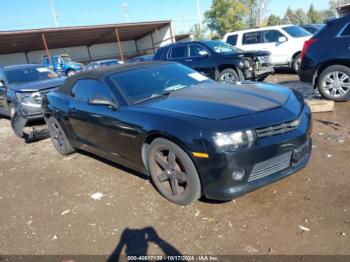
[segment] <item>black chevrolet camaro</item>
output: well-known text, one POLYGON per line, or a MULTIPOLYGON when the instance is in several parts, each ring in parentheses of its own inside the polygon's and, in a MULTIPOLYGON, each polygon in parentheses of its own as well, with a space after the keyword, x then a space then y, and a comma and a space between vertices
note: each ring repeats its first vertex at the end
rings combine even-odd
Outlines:
POLYGON ((63 87, 46 95, 43 101, 44 113, 55 148, 63 155, 71 154, 77 149, 85 150, 143 173, 149 174, 160 193, 169 200, 180 205, 186 205, 198 199, 203 195, 210 199, 221 200, 229 200, 289 175, 303 168, 309 160, 311 148, 311 113, 309 108, 304 102, 302 96, 286 88, 275 85, 251 82, 234 85, 222 85, 181 64, 166 62, 145 62, 134 64, 113 66, 76 75, 68 79, 63 87))

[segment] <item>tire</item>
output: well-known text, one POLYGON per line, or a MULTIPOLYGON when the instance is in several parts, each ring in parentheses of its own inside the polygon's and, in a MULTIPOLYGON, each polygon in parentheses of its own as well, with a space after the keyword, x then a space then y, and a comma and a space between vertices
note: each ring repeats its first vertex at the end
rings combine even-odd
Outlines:
POLYGON ((350 100, 350 68, 342 65, 332 65, 323 70, 318 79, 317 84, 318 89, 320 93, 325 99, 332 100, 338 102, 344 102, 350 100))
POLYGON ((196 169, 191 159, 184 150, 174 143, 168 140, 161 138, 157 138, 151 143, 147 157, 147 165, 153 182, 157 189, 165 198, 174 203, 183 206, 188 205, 197 200, 201 197, 201 183, 196 169))
POLYGON ((74 153, 75 151, 74 149, 69 142, 64 132, 64 131, 59 123, 56 118, 52 117, 48 117, 50 118, 47 121, 47 123, 51 140, 56 150, 61 154, 65 156, 74 153))
POLYGON ((72 76, 76 74, 76 71, 72 70, 68 70, 66 74, 68 78, 69 77, 72 76))
POLYGON ((234 82, 240 81, 240 80, 237 73, 234 69, 230 68, 227 68, 220 72, 219 76, 218 77, 218 81, 222 83, 229 84, 236 83, 234 82))
POLYGON ((293 60, 291 65, 291 69, 294 73, 298 73, 301 62, 301 54, 299 54, 295 56, 293 60))
POLYGON ((26 126, 27 122, 27 120, 22 117, 19 112, 15 111, 13 112, 11 111, 11 126, 13 130, 17 137, 22 138, 26 137, 23 131, 25 126, 26 126))

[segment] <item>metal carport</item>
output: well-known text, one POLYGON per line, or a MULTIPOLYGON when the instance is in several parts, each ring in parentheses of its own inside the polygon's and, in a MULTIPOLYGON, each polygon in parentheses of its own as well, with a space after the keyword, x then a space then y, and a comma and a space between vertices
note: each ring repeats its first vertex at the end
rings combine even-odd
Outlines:
POLYGON ((7 31, 0 32, 0 65, 14 64, 19 63, 40 63, 42 54, 50 54, 67 53, 72 56, 73 60, 84 62, 100 59, 115 57, 122 59, 149 52, 154 52, 159 46, 176 41, 172 30, 171 21, 166 21, 159 21, 123 24, 114 24, 90 26, 68 27, 29 30, 7 31))

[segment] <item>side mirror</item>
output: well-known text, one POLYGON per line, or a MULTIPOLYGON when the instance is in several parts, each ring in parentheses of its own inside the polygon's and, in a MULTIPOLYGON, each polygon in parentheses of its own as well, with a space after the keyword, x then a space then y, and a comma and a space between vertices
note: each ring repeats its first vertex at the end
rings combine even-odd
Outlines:
POLYGON ((200 52, 199 50, 199 55, 203 57, 205 57, 209 56, 209 53, 205 50, 201 50, 200 52))
POLYGON ((3 79, 0 79, 0 88, 1 88, 5 87, 5 83, 3 79))
POLYGON ((88 100, 88 104, 93 105, 107 106, 112 110, 116 110, 118 107, 116 103, 110 100, 103 98, 92 98, 88 100))
POLYGON ((278 40, 279 43, 287 42, 288 41, 286 37, 282 36, 283 37, 279 37, 278 40))

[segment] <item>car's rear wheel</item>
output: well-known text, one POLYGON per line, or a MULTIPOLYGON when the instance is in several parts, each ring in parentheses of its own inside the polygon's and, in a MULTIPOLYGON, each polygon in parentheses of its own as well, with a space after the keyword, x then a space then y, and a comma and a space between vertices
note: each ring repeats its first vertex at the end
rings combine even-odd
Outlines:
POLYGON ((168 140, 160 138, 157 138, 151 143, 147 161, 149 172, 156 187, 163 196, 170 201, 179 205, 188 205, 201 197, 201 183, 196 169, 191 159, 184 150, 174 143, 168 140))
POLYGON ((334 65, 325 69, 320 75, 318 79, 318 89, 322 96, 327 99, 339 102, 342 102, 350 100, 350 68, 342 65, 334 65))
POLYGON ((296 73, 298 73, 301 62, 301 55, 299 54, 295 56, 292 62, 291 69, 296 73))
POLYGON ((47 121, 50 136, 53 144, 56 149, 60 154, 64 155, 68 155, 74 153, 75 151, 74 149, 69 142, 60 124, 57 119, 51 116, 47 121))
POLYGON ((227 68, 220 72, 220 73, 218 78, 219 82, 227 84, 231 84, 236 82, 240 80, 239 79, 237 72, 233 69, 231 68, 227 68))

